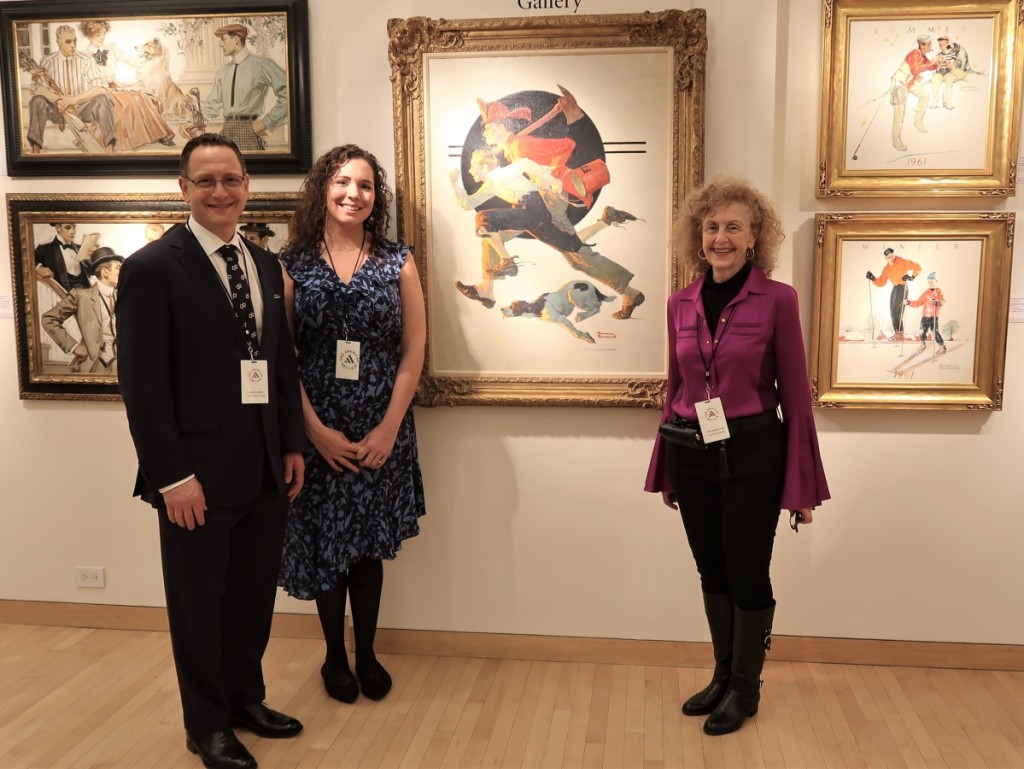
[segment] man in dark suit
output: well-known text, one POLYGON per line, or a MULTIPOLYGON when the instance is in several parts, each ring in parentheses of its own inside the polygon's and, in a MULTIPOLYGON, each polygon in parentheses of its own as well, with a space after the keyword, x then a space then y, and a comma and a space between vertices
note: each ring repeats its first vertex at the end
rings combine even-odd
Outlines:
POLYGON ((91 253, 74 242, 77 227, 75 223, 61 222, 52 224, 57 234, 52 241, 38 245, 35 249, 37 272, 41 277, 53 277, 64 289, 69 291, 73 288, 89 289, 90 285, 88 267, 91 253))
POLYGON ((182 152, 179 185, 191 212, 189 219, 126 259, 121 270, 116 308, 119 382, 140 464, 135 493, 159 510, 161 555, 172 647, 182 700, 187 748, 212 769, 252 769, 257 763, 232 730, 240 727, 263 737, 291 737, 303 729, 298 721, 266 707, 261 662, 269 637, 288 499, 294 499, 302 486, 304 467, 301 451, 306 444, 295 356, 285 319, 282 274, 276 259, 239 236, 235 227, 248 199, 249 178, 239 149, 222 135, 204 134, 189 141, 182 152))

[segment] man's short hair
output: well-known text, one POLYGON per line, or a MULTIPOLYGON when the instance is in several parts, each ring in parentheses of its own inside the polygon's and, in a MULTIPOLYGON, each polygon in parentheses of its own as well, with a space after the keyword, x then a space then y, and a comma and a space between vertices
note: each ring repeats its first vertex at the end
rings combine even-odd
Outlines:
POLYGON ((920 46, 920 44, 930 43, 931 39, 930 35, 922 34, 917 37, 917 42, 920 46))
POLYGON ((884 250, 883 255, 886 256, 892 255, 895 251, 891 248, 888 248, 884 250))
POLYGON ((235 154, 239 161, 242 173, 247 173, 245 160, 235 142, 221 134, 211 133, 205 133, 189 140, 182 151, 179 169, 181 176, 188 178, 188 166, 192 152, 199 147, 205 147, 222 146, 230 148, 235 154))

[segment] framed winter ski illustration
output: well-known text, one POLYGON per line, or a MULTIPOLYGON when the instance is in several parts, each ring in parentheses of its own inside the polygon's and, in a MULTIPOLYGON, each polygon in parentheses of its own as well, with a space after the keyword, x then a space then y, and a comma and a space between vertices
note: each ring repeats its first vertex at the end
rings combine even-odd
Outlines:
POLYGON ((1014 213, 990 213, 855 213, 817 214, 811 368, 813 402, 816 407, 957 410, 1001 410, 1014 226, 1014 213))
POLYGON ((819 197, 968 196, 1014 196, 1023 75, 1024 13, 1020 0, 978 0, 968 3, 952 3, 945 0, 823 0, 821 100, 816 193, 819 197))

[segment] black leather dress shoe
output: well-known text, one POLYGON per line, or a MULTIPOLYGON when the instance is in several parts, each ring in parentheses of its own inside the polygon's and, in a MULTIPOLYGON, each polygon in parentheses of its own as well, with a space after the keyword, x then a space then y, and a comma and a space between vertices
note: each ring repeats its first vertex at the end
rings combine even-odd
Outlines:
POLYGON ((230 719, 232 727, 245 729, 261 737, 268 738, 286 738, 294 736, 302 731, 303 726, 298 720, 269 708, 263 702, 249 705, 236 707, 231 710, 230 719))
POLYGON ((196 737, 186 733, 186 747, 192 754, 197 754, 208 769, 257 769, 257 762, 231 730, 223 730, 196 737))

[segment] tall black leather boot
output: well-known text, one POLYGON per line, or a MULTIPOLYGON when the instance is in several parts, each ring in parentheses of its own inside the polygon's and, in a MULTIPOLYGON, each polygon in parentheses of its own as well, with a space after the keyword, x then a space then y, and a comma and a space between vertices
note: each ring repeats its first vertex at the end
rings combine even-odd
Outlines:
POLYGON ((682 712, 689 717, 709 714, 718 706, 727 691, 731 670, 732 657, 734 608, 731 596, 725 594, 703 593, 704 604, 712 641, 715 664, 712 680, 706 687, 689 698, 682 706, 682 712))
POLYGON ((766 653, 770 649, 771 629, 775 607, 753 611, 735 610, 732 669, 727 692, 719 704, 704 723, 703 730, 708 735, 722 735, 738 730, 747 718, 757 714, 760 697, 761 675, 766 653))

